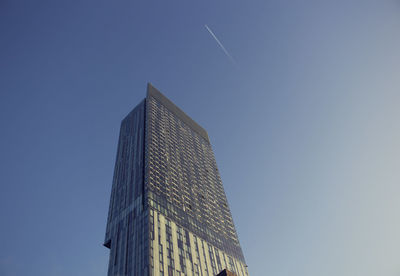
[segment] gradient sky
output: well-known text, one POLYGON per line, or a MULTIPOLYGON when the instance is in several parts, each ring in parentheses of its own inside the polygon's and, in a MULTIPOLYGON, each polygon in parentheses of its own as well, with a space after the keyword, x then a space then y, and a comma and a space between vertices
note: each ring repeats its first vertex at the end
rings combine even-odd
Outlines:
POLYGON ((242 247, 252 276, 266 275, 281 276, 400 276, 400 0, 329 1, 319 0, 267 1, 203 0, 199 1, 151 0, 34 1, 2 0, 0 4, 0 204, 2 248, 0 252, 0 275, 61 276, 91 276, 106 275, 109 253, 103 244, 120 121, 145 95, 146 83, 150 82, 205 128, 209 133, 242 247), (237 63, 235 67, 204 26, 209 26, 237 63))

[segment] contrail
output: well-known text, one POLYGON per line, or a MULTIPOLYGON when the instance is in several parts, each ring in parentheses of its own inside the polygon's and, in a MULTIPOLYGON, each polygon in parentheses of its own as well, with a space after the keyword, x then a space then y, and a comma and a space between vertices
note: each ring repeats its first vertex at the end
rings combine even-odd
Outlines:
POLYGON ((206 24, 205 27, 207 30, 215 40, 224 52, 226 55, 237 68, 238 66, 235 60, 229 53, 213 32, 206 24))

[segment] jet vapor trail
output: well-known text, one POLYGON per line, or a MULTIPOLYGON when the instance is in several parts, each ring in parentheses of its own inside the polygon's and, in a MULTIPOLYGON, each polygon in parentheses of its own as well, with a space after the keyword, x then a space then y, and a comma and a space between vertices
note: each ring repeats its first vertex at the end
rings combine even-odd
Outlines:
POLYGON ((205 27, 207 30, 215 40, 226 55, 237 68, 238 66, 235 60, 234 59, 229 53, 213 32, 206 24, 205 27))

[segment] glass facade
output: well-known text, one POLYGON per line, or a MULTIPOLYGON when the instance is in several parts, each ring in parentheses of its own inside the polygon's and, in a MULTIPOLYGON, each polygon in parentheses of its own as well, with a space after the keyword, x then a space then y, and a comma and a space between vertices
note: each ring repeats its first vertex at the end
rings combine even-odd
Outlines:
POLYGON ((226 268, 239 276, 249 275, 240 246, 207 132, 158 91, 149 84, 146 98, 122 121, 107 226, 105 244, 110 250, 110 257, 108 275, 189 275, 214 276, 226 268))

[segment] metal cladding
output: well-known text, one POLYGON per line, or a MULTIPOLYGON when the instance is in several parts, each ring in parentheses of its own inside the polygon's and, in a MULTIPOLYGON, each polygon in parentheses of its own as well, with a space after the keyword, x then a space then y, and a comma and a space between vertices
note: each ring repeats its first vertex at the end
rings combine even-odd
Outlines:
POLYGON ((227 269, 239 276, 248 275, 247 269, 222 184, 207 132, 149 83, 146 98, 122 121, 112 189, 105 244, 110 249, 110 257, 108 275, 203 275, 216 276, 222 270, 227 269))

